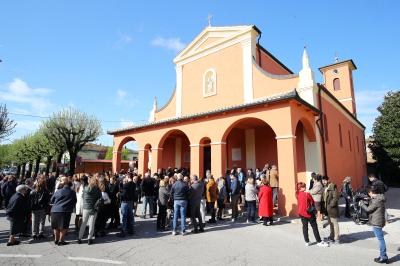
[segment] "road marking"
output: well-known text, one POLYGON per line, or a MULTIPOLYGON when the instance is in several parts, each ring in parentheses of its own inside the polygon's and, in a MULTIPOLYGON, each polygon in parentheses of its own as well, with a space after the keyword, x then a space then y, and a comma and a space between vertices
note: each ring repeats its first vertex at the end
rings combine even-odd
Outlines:
POLYGON ((68 257, 69 260, 78 260, 85 261, 96 262, 110 264, 117 264, 119 265, 124 264, 126 263, 122 261, 118 261, 105 259, 87 258, 88 257, 68 257))
POLYGON ((0 254, 0 258, 7 258, 11 257, 18 258, 39 258, 43 256, 41 255, 37 255, 21 254, 0 254))

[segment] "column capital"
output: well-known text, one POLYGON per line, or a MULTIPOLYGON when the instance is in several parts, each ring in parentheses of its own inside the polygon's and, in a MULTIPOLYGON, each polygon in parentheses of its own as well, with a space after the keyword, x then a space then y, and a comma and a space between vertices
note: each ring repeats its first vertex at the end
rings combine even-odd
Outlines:
POLYGON ((210 145, 225 145, 228 143, 224 142, 211 142, 210 145))
POLYGON ((296 136, 292 135, 284 135, 280 136, 276 136, 275 138, 276 140, 285 139, 296 139, 296 136))

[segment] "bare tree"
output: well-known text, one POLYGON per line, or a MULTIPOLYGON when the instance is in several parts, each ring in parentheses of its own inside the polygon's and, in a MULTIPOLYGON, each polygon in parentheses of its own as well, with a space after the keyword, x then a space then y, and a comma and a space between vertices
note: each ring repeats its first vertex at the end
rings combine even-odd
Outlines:
POLYGON ((8 117, 8 113, 6 105, 0 104, 0 141, 5 138, 13 134, 16 124, 13 120, 8 117))
POLYGON ((69 166, 69 174, 73 175, 75 171, 77 154, 85 144, 96 140, 102 131, 100 121, 94 117, 90 116, 83 112, 73 108, 69 108, 61 110, 57 113, 53 114, 51 118, 43 123, 43 127, 47 130, 43 131, 47 138, 52 139, 51 142, 56 142, 58 138, 62 139, 64 141, 66 150, 69 152, 70 159, 69 166))

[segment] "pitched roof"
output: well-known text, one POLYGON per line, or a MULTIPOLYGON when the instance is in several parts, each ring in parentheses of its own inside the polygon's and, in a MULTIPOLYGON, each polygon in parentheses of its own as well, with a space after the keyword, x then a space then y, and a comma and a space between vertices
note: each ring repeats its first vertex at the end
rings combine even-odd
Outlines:
POLYGON ((225 107, 205 112, 202 112, 188 115, 184 115, 179 117, 175 117, 158 121, 145 123, 140 125, 132 126, 124 128, 107 131, 107 134, 113 135, 117 133, 140 129, 152 126, 156 126, 163 125, 179 121, 183 121, 188 120, 194 118, 200 118, 205 116, 238 110, 245 108, 254 107, 268 103, 273 103, 287 100, 294 99, 306 106, 317 113, 321 112, 319 110, 305 101, 300 97, 295 88, 293 90, 279 94, 257 100, 253 102, 233 106, 225 107))

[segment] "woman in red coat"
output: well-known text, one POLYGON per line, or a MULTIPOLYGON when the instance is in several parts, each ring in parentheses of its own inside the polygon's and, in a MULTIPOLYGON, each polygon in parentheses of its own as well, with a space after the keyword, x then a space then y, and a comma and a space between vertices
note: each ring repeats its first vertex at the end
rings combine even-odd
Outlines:
POLYGON ((259 190, 258 196, 259 200, 259 216, 263 217, 263 225, 267 226, 273 224, 273 194, 272 189, 269 185, 267 178, 263 177, 261 181, 261 186, 259 190))
POLYGON ((323 247, 327 247, 329 245, 322 241, 319 233, 315 215, 313 212, 309 213, 311 211, 310 206, 314 205, 314 201, 312 197, 309 193, 305 191, 306 189, 306 184, 302 182, 298 182, 296 188, 296 195, 298 202, 298 213, 301 219, 303 235, 305 242, 306 247, 311 245, 308 234, 308 224, 310 224, 313 230, 314 236, 317 242, 317 246, 323 247))

